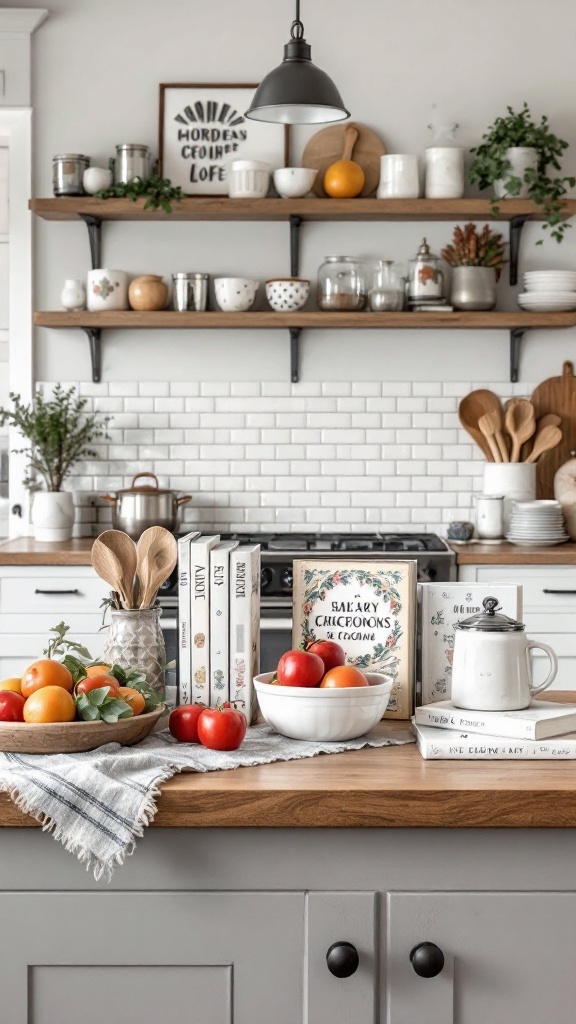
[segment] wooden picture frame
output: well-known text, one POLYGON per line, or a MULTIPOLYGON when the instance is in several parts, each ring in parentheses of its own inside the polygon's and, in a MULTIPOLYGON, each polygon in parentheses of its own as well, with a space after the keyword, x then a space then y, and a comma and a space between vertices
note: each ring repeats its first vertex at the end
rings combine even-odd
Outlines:
POLYGON ((228 162, 233 159, 260 159, 270 164, 273 169, 290 164, 290 126, 245 119, 244 112, 249 107, 258 84, 184 83, 161 83, 160 87, 159 106, 159 175, 170 179, 173 185, 180 186, 186 195, 201 195, 219 197, 227 195, 226 182, 228 162))

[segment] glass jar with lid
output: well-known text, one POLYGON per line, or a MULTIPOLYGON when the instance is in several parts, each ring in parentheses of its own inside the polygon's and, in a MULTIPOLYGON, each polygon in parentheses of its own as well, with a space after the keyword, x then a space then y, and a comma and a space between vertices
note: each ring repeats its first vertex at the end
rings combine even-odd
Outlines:
POLYGON ((318 271, 317 296, 319 308, 325 311, 359 311, 365 306, 367 293, 365 269, 363 264, 354 257, 346 256, 327 256, 318 271))
POLYGON ((90 165, 90 157, 80 154, 71 154, 60 154, 53 157, 53 190, 55 196, 81 196, 85 194, 83 186, 83 173, 90 165))
POLYGON ((405 280, 399 265, 390 260, 375 260, 370 266, 370 271, 368 289, 368 302, 371 310, 376 312, 385 311, 401 311, 404 305, 405 293, 405 280))
POLYGON ((445 125, 428 125, 433 137, 425 153, 425 198, 463 198, 465 190, 465 175, 464 150, 459 146, 454 133, 459 126, 455 123, 445 125))
POLYGON ((409 260, 408 285, 409 303, 427 303, 436 304, 443 303, 443 291, 444 275, 441 265, 441 258, 432 253, 425 237, 415 256, 409 260))

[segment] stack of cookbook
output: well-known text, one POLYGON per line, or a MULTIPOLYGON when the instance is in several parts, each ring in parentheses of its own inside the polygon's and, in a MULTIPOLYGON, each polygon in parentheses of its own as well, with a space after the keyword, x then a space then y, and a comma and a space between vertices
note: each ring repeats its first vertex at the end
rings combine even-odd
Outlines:
POLYGON ((202 536, 196 531, 179 539, 179 659, 178 704, 196 703, 211 706, 229 701, 251 721, 256 707, 252 680, 259 670, 260 602, 260 545, 240 545, 235 541, 221 541, 219 535, 202 536))
POLYGON ((414 715, 412 728, 421 754, 425 759, 461 759, 465 760, 484 759, 576 759, 576 704, 560 703, 533 699, 527 709, 515 711, 470 711, 457 708, 450 700, 444 700, 418 707, 414 715))

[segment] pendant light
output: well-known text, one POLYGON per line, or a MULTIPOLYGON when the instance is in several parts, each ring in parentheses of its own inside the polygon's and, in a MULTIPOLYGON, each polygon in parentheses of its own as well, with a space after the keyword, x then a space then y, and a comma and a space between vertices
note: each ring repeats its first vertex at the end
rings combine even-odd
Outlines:
POLYGON ((311 58, 311 48, 304 38, 304 27, 300 17, 300 0, 296 0, 296 16, 291 27, 291 39, 284 49, 284 58, 281 64, 265 77, 256 92, 251 106, 245 116, 253 120, 291 124, 314 124, 344 120, 350 117, 338 90, 328 75, 313 64, 311 58))

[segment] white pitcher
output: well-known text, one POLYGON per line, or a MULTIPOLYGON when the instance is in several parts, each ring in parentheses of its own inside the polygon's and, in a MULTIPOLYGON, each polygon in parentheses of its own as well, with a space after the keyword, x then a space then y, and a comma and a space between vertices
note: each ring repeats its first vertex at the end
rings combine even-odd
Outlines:
POLYGON ((550 686, 557 674, 558 664, 555 652, 547 644, 527 640, 524 624, 496 612, 498 602, 496 598, 488 597, 483 601, 484 611, 456 624, 452 679, 451 701, 459 708, 477 711, 514 711, 528 707, 532 698, 550 686), (549 656, 551 667, 548 677, 540 686, 533 686, 530 653, 532 649, 541 649, 549 656))

